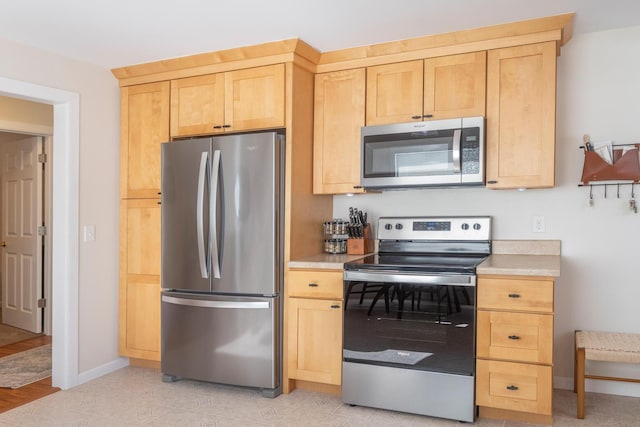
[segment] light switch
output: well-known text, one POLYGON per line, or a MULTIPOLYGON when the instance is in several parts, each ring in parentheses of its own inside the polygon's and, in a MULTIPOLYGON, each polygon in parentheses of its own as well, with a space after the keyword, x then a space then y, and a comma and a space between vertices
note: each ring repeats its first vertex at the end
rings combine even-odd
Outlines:
POLYGON ((83 226, 83 241, 86 242, 94 241, 95 239, 95 226, 93 225, 87 225, 83 226))

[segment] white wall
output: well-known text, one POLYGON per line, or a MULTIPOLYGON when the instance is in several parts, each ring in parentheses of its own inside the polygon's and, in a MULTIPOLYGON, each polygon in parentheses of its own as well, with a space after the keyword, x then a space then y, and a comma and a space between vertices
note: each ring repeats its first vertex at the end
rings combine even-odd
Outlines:
POLYGON ((118 359, 117 344, 118 266, 118 244, 119 122, 119 92, 117 82, 108 70, 0 39, 0 77, 29 83, 79 94, 80 102, 79 217, 78 230, 82 224, 94 224, 96 228, 96 242, 79 244, 78 273, 78 374, 86 373, 105 366, 118 359))
MULTIPOLYGON (((640 272, 637 246, 640 241, 640 213, 634 215, 629 208, 630 187, 622 187, 618 200, 616 187, 610 187, 605 200, 602 187, 594 188, 594 207, 587 207, 589 187, 578 187, 583 163, 581 146, 583 134, 589 134, 592 141, 612 140, 616 143, 640 143, 640 54, 640 27, 577 36, 564 47, 558 61, 556 188, 523 191, 475 189, 439 189, 387 192, 380 194, 334 197, 334 217, 348 217, 348 205, 366 209, 374 218, 385 215, 491 215, 493 219, 493 239, 558 239, 562 241, 561 277, 557 279, 555 298, 555 341, 554 364, 555 387, 572 389, 573 363, 573 331, 577 328, 640 333, 640 272), (532 219, 533 215, 544 215, 546 220, 546 233, 532 233, 532 219)), ((588 381, 587 390, 640 396, 640 384, 607 383, 588 381)), ((624 374, 640 378, 640 366, 620 364, 615 366, 590 364, 590 369, 611 375, 624 374)), ((635 192, 640 203, 640 185, 636 185, 635 192)))

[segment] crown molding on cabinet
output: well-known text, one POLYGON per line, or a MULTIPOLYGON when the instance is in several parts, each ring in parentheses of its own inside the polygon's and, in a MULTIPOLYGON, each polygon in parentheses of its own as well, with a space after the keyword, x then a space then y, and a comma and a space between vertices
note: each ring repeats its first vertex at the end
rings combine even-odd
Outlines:
POLYGON ((558 56, 561 47, 572 38, 574 13, 570 13, 548 17, 421 37, 321 53, 305 42, 297 38, 219 51, 188 56, 117 68, 112 70, 113 75, 119 80, 121 86, 153 82, 240 69, 285 62, 291 62, 314 73, 344 70, 353 68, 485 50, 550 41, 556 41, 558 56))

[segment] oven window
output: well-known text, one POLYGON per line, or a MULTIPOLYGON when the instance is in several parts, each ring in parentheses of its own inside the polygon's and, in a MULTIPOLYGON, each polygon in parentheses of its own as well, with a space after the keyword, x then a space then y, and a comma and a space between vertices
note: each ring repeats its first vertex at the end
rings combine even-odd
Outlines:
POLYGON ((454 130, 441 130, 436 131, 369 136, 364 136, 364 158, 363 173, 365 178, 421 176, 452 174, 456 173, 454 168, 453 157, 453 138, 454 130))
POLYGON ((345 281, 344 346, 343 359, 350 362, 389 366, 463 375, 473 375, 475 371, 475 286, 425 285, 345 281))

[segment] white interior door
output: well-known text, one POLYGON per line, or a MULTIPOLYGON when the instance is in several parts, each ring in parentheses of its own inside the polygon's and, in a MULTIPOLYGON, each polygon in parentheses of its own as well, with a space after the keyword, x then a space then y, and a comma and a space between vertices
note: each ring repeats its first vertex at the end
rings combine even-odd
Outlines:
POLYGON ((38 226, 42 224, 42 166, 37 159, 42 150, 42 137, 27 137, 3 143, 2 169, 2 224, 1 228, 2 276, 2 323, 38 333, 42 331, 42 309, 38 307, 38 301, 42 296, 42 237, 38 235, 38 226))

